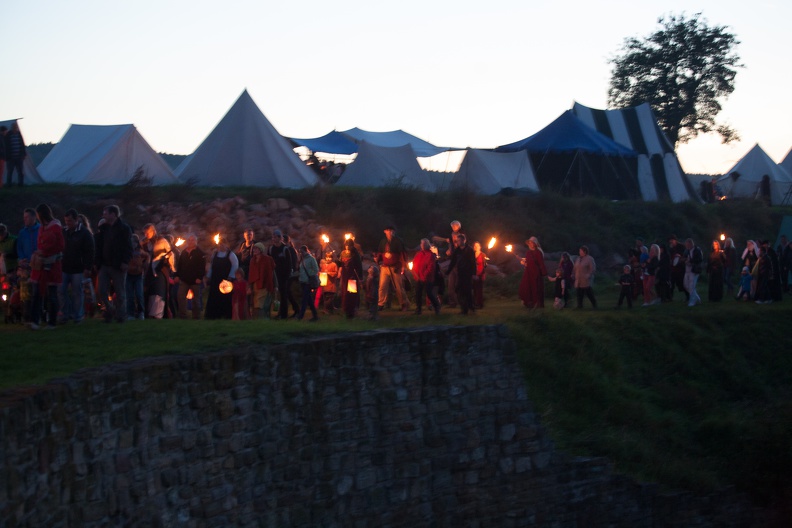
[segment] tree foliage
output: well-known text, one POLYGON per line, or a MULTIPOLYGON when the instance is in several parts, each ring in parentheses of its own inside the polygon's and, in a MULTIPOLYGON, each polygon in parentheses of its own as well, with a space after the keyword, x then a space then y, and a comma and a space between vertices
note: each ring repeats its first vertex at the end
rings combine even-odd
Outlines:
POLYGON ((714 132, 720 135, 724 143, 739 139, 737 132, 725 124, 716 123, 715 118, 722 108, 720 101, 734 92, 737 69, 742 67, 739 56, 734 51, 739 42, 724 26, 709 26, 700 12, 689 18, 671 15, 657 19, 660 29, 643 39, 626 38, 620 54, 609 61, 613 65, 607 103, 613 108, 635 106, 647 102, 652 106, 661 127, 673 144, 684 143, 701 134, 714 132))

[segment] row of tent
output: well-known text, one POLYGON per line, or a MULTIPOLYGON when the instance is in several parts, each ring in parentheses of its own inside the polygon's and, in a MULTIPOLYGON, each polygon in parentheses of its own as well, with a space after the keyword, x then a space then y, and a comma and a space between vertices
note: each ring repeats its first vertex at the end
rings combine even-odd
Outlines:
MULTIPOLYGON (((437 146, 402 131, 371 132, 355 128, 341 132, 335 131, 318 138, 284 138, 274 128, 245 90, 200 146, 173 171, 132 125, 98 126, 73 124, 37 169, 29 162, 25 175, 30 183, 56 182, 76 184, 123 184, 139 172, 153 184, 163 185, 187 182, 207 186, 254 186, 288 188, 302 188, 318 184, 318 177, 293 150, 299 146, 313 153, 356 156, 335 184, 341 186, 380 186, 400 183, 433 192, 461 187, 482 194, 495 194, 506 189, 530 192, 549 190, 571 196, 592 195, 615 199, 637 199, 679 202, 698 198, 648 104, 620 110, 597 110, 577 103, 542 130, 522 140, 490 150, 466 149, 459 170, 451 173, 424 171, 417 160, 459 149, 437 146)), ((781 165, 774 163, 757 145, 722 178, 729 196, 755 196, 759 183, 767 174, 772 184, 773 203, 781 203, 792 185, 792 151, 781 165)))

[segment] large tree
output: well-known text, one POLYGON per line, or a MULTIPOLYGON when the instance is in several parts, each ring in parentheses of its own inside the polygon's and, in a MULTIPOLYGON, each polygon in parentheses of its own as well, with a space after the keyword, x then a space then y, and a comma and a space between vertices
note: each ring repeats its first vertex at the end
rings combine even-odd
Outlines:
POLYGON ((724 124, 715 123, 715 118, 722 108, 720 102, 734 91, 737 69, 742 67, 739 56, 734 51, 739 42, 724 26, 709 26, 699 12, 691 18, 672 15, 658 19, 659 29, 644 39, 626 38, 620 54, 609 61, 613 66, 607 102, 611 108, 623 108, 648 102, 652 106, 661 127, 674 145, 687 142, 700 134, 714 132, 719 133, 724 143, 739 139, 736 131, 724 124))

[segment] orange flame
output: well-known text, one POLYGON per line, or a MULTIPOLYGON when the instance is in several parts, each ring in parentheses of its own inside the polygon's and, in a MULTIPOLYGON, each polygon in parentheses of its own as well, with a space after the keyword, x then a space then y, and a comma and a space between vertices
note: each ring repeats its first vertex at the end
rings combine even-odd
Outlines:
POLYGON ((411 270, 413 269, 413 263, 411 260, 408 264, 408 269, 411 270))
POLYGON ((512 252, 513 248, 514 247, 510 244, 505 246, 505 250, 508 252, 512 252))
POLYGON ((495 245, 497 241, 498 240, 494 237, 492 237, 488 244, 488 249, 492 249, 495 245))
POLYGON ((346 240, 350 240, 348 239, 353 238, 353 234, 351 233, 345 233, 344 238, 346 240))
POLYGON ((321 239, 325 244, 329 243, 330 239, 329 239, 328 235, 324 234, 321 235, 321 239))
POLYGON ((220 234, 218 233, 214 235, 213 239, 215 243, 215 244, 219 244, 221 239, 220 234))
POLYGON ((725 242, 726 236, 723 232, 720 236, 720 240, 725 242))
POLYGON ((180 247, 182 245, 186 242, 186 240, 180 237, 176 239, 175 245, 176 247, 180 247))

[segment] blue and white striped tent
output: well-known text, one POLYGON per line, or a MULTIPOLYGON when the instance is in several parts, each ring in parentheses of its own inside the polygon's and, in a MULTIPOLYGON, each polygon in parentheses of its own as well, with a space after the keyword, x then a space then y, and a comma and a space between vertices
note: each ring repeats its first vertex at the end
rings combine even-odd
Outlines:
POLYGON ((645 103, 637 107, 609 110, 594 109, 575 102, 572 111, 582 122, 624 146, 638 153, 637 177, 642 197, 647 201, 666 200, 676 202, 698 199, 694 189, 684 174, 673 147, 660 128, 649 104, 645 103))

